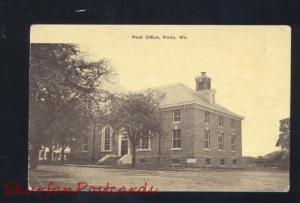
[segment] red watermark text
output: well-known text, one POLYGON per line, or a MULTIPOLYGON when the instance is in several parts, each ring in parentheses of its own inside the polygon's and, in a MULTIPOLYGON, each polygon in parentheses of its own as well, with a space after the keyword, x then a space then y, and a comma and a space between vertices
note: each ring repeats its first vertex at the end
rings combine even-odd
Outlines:
POLYGON ((159 189, 149 185, 145 181, 144 184, 135 186, 124 186, 118 187, 108 182, 106 184, 92 185, 85 182, 79 182, 71 187, 67 185, 63 186, 53 183, 55 182, 50 182, 45 186, 38 185, 40 186, 33 186, 23 187, 17 182, 9 181, 2 185, 4 190, 3 195, 8 196, 22 196, 34 194, 45 195, 47 198, 51 195, 63 194, 70 195, 78 195, 82 192, 88 192, 101 195, 109 193, 116 194, 127 194, 138 193, 147 195, 151 196, 155 194, 159 189))

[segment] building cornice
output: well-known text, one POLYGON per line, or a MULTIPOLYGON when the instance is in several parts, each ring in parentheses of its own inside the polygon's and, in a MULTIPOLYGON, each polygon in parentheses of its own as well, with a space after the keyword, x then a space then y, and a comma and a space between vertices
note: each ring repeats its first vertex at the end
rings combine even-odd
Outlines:
POLYGON ((198 103, 194 102, 191 102, 187 103, 181 103, 164 106, 161 106, 160 108, 162 111, 167 110, 175 109, 180 107, 181 108, 192 106, 198 109, 200 109, 204 111, 206 111, 220 115, 221 115, 232 118, 242 120, 245 118, 242 116, 231 114, 230 113, 215 109, 209 106, 204 106, 198 103))

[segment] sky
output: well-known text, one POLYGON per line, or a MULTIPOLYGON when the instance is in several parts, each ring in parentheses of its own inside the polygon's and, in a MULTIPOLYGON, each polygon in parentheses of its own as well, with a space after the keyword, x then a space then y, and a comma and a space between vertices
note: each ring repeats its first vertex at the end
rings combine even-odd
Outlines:
POLYGON ((216 102, 236 113, 245 117, 242 123, 242 147, 244 156, 260 156, 278 149, 275 145, 279 134, 279 120, 290 116, 290 99, 291 33, 290 27, 286 26, 213 26, 195 25, 191 26, 185 25, 139 25, 33 25, 31 29, 31 43, 77 43, 81 49, 87 52, 91 60, 108 59, 118 75, 120 85, 126 90, 133 91, 180 82, 195 90, 195 77, 205 71, 212 80, 212 88, 216 89, 216 102), (163 36, 173 36, 177 39, 164 39, 163 36), (145 38, 158 35, 159 39, 147 39, 145 38), (179 36, 185 36, 185 39, 180 39, 179 36), (137 39, 137 36, 142 36, 142 39, 137 39))

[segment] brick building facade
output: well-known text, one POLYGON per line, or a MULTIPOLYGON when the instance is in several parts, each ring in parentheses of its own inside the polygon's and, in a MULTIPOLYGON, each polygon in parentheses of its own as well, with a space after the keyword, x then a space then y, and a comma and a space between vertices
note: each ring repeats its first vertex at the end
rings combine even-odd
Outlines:
MULTIPOLYGON (((180 83, 173 84, 163 87, 145 90, 153 93, 155 98, 159 101, 162 114, 162 126, 163 132, 161 136, 155 136, 140 141, 136 154, 137 166, 148 168, 160 166, 165 167, 186 166, 191 167, 224 167, 228 168, 237 167, 242 167, 242 147, 241 124, 243 117, 228 110, 215 102, 215 90, 211 88, 211 79, 203 71, 200 77, 196 77, 196 91, 193 90, 180 83)), ((130 144, 125 135, 114 132, 112 128, 108 125, 96 124, 90 136, 85 136, 73 145, 71 151, 73 158, 79 161, 96 160, 100 164, 131 164, 131 159, 130 144)))

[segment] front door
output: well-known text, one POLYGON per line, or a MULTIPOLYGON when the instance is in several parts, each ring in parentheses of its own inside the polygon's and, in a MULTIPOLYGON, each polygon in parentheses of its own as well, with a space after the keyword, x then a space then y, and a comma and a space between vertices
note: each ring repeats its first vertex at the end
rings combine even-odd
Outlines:
POLYGON ((124 154, 128 154, 128 140, 124 140, 126 139, 122 140, 121 141, 121 156, 126 155, 124 154))

